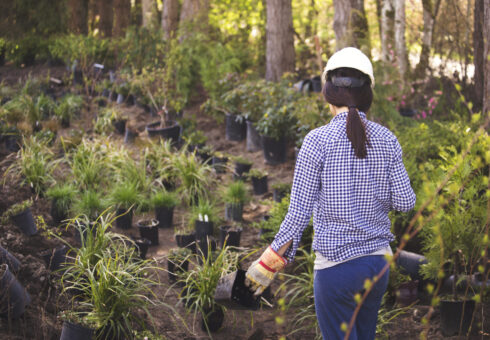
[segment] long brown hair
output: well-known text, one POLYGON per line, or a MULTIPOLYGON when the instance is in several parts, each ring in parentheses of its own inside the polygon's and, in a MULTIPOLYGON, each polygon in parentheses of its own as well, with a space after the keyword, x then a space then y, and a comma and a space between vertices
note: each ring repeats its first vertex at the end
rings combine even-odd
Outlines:
POLYGON ((361 159, 367 157, 367 139, 365 127, 358 113, 358 110, 367 113, 371 105, 373 99, 373 95, 370 78, 366 75, 355 69, 349 68, 339 68, 328 72, 326 82, 322 90, 323 95, 326 101, 331 104, 338 107, 347 106, 349 109, 346 126, 346 133, 349 140, 350 140, 356 156, 361 159), (337 77, 346 77, 360 79, 363 85, 356 87, 335 86, 331 79, 337 77))

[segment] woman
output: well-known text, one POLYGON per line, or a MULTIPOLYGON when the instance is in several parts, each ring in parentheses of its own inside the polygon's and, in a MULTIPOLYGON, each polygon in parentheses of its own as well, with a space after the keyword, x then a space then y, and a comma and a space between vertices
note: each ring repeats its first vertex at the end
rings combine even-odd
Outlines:
MULTIPOLYGON (((247 283, 256 294, 260 294, 271 282, 279 270, 294 258, 303 231, 307 226, 313 212, 314 236, 312 247, 316 253, 314 285, 314 295, 317 318, 324 339, 343 339, 345 334, 340 328, 343 323, 348 324, 357 305, 353 296, 363 292, 365 279, 371 279, 380 272, 386 263, 384 254, 392 254, 389 244, 394 238, 390 231, 391 224, 388 215, 389 210, 410 211, 415 203, 415 196, 402 161, 402 151, 397 139, 388 129, 367 119, 366 114, 372 104, 374 80, 372 65, 368 58, 358 49, 348 47, 337 52, 329 59, 322 77, 324 84, 322 92, 334 117, 329 124, 311 131, 305 138, 296 163, 289 210, 273 242, 257 261, 252 264, 246 274, 247 283)), ((387 286, 388 276, 387 271, 375 285, 362 305, 350 334, 350 339, 374 339, 378 309, 387 286)))

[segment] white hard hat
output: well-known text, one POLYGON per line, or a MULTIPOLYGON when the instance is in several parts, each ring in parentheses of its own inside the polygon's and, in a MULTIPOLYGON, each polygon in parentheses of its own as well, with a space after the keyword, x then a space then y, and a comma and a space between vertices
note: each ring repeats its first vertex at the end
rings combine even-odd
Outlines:
POLYGON ((322 82, 325 83, 327 78, 328 71, 334 70, 342 67, 351 68, 355 69, 369 76, 371 80, 371 86, 374 87, 374 77, 372 64, 368 57, 364 53, 358 49, 353 47, 347 47, 338 51, 331 56, 328 61, 323 73, 322 78, 322 82))

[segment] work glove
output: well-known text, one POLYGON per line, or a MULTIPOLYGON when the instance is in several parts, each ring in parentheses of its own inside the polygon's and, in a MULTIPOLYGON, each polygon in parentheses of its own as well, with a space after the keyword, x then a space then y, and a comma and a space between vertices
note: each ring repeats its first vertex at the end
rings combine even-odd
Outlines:
POLYGON ((281 256, 269 246, 264 252, 259 259, 252 263, 246 273, 245 285, 248 286, 251 291, 253 291, 255 296, 261 295, 266 288, 271 284, 278 272, 286 266, 287 260, 281 256))

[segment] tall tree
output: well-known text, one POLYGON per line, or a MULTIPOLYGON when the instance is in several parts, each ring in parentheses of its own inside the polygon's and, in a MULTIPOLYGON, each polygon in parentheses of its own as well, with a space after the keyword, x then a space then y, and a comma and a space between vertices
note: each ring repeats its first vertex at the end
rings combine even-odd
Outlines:
POLYGON ((267 18, 266 27, 266 79, 272 81, 278 81, 285 72, 293 72, 295 68, 294 36, 292 17, 292 7, 291 0, 267 0, 266 5, 266 14, 267 18))
POLYGON ((142 14, 142 25, 145 27, 149 27, 152 22, 154 18, 156 2, 155 0, 141 0, 142 14))
POLYGON ((394 31, 396 58, 399 72, 403 80, 406 76, 409 70, 408 57, 406 45, 405 32, 406 23, 405 16, 405 0, 394 0, 395 20, 394 27, 394 31))
POLYGON ((484 4, 484 23, 483 27, 484 47, 483 59, 484 61, 484 81, 483 104, 483 112, 487 114, 490 112, 490 0, 483 0, 484 4))
POLYGON ((99 18, 98 28, 101 36, 106 37, 112 37, 113 20, 114 16, 113 7, 113 0, 104 0, 102 1, 98 1, 97 4, 98 8, 99 18))
POLYGON ((423 20, 424 24, 422 42, 422 49, 420 55, 419 61, 416 68, 414 72, 415 76, 419 78, 423 78, 429 65, 430 52, 432 48, 432 38, 436 19, 439 8, 442 0, 422 0, 423 10, 423 20))
POLYGON ((362 49, 366 54, 370 55, 369 31, 364 6, 364 0, 333 0, 334 8, 334 30, 336 38, 336 50, 349 46, 353 46, 362 49))
POLYGON ((475 1, 474 10, 474 30, 473 34, 474 54, 474 60, 475 72, 474 76, 475 96, 475 101, 474 105, 476 110, 481 109, 483 104, 484 82, 485 69, 484 64, 484 38, 483 34, 484 20, 484 10, 485 10, 483 1, 475 1))
POLYGON ((395 15, 394 8, 394 0, 383 0, 381 12, 381 24, 380 28, 381 34, 382 60, 386 62, 392 62, 394 55, 390 52, 394 51, 394 19, 395 15))
POLYGON ((162 20, 161 25, 167 39, 173 36, 178 27, 179 15, 179 0, 164 0, 163 3, 162 16, 162 20))
POLYGON ((190 22, 194 24, 197 24, 203 28, 208 25, 208 15, 210 7, 210 0, 183 0, 180 16, 180 23, 184 24, 190 22))
POLYGON ((113 32, 115 36, 123 36, 127 27, 129 26, 131 18, 131 0, 114 0, 115 20, 114 28, 114 32, 113 32))
POLYGON ((68 5, 70 16, 69 24, 71 32, 78 34, 84 34, 84 35, 88 33, 88 18, 89 0, 69 0, 68 5))

